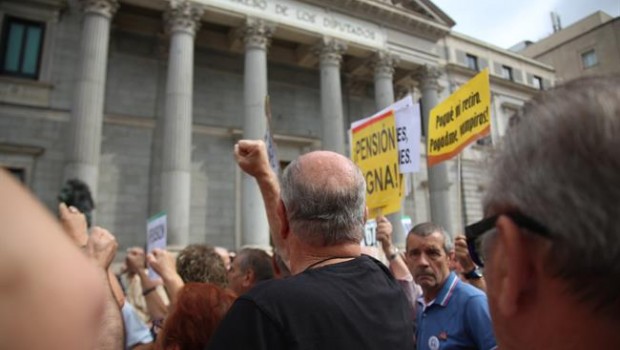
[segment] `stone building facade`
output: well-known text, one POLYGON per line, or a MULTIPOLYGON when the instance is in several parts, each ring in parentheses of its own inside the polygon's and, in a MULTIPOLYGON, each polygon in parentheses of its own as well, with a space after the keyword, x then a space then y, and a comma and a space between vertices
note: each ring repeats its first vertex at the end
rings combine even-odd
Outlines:
MULTIPOLYGON (((87 182, 95 192, 96 206, 95 223, 113 230, 123 247, 145 244, 145 219, 163 210, 169 214, 169 243, 176 247, 199 241, 234 248, 245 245, 268 246, 267 222, 257 186, 237 169, 232 156, 233 144, 240 138, 263 138, 266 126, 266 95, 271 103, 272 129, 283 164, 306 152, 321 148, 348 154, 347 127, 353 121, 366 117, 410 92, 428 110, 484 66, 511 65, 514 78, 506 79, 492 69, 494 138, 501 135, 511 113, 539 90, 524 78, 533 73, 552 85, 555 73, 551 67, 450 31, 455 22, 430 1, 346 0, 7 0, 0 2, 1 53, 0 88, 0 165, 15 172, 52 211, 63 180, 77 177, 87 182), (467 66, 474 55, 478 66, 467 66)), ((489 145, 474 145, 466 150, 459 161, 445 162, 447 178, 441 185, 449 204, 450 232, 458 232, 463 224, 481 216, 479 205, 484 173, 479 166, 489 145)), ((403 212, 417 222, 431 219, 428 174, 424 169, 411 177, 413 192, 406 200, 403 212)), ((400 245, 405 241, 402 231, 394 237, 400 245)))

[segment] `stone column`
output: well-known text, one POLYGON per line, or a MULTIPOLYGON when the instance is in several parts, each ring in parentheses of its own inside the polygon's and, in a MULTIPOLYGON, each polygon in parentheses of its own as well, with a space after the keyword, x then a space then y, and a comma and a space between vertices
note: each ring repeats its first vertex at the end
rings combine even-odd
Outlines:
POLYGON ((321 103, 322 125, 322 149, 336 152, 341 154, 345 154, 345 136, 340 70, 340 65, 342 58, 342 54, 346 51, 347 47, 345 43, 331 38, 323 38, 322 42, 315 47, 315 53, 319 55, 320 60, 321 82, 321 103))
MULTIPOLYGON (((267 124, 265 106, 265 99, 268 94, 267 83, 267 50, 274 30, 274 26, 262 20, 250 18, 243 27, 238 30, 244 42, 245 48, 244 83, 244 113, 243 138, 248 139, 264 139, 267 124)), ((270 246, 269 241, 269 227, 261 192, 254 178, 242 173, 242 201, 241 205, 242 211, 242 246, 253 246, 265 248, 270 246)))
MULTIPOLYGON (((373 55, 371 63, 374 70, 374 75, 375 97, 376 107, 378 111, 383 109, 394 103, 394 89, 393 80, 394 68, 399 60, 398 56, 388 53, 390 52, 381 51, 373 55)), ((402 223, 402 209, 398 212, 386 216, 390 221, 393 228, 392 239, 394 244, 399 247, 403 248, 405 244, 406 233, 404 231, 402 223)))
MULTIPOLYGON (((428 177, 431 211, 431 221, 443 227, 452 235, 454 235, 452 223, 452 208, 450 198, 450 184, 448 173, 448 165, 445 161, 432 167, 428 167, 428 177)), ((436 68, 424 66, 415 71, 415 76, 418 81, 422 99, 422 109, 423 127, 428 131, 429 119, 430 111, 439 103, 439 85, 437 79, 441 76, 441 72, 436 68)))
POLYGON ((78 178, 89 185, 93 197, 97 199, 98 172, 101 143, 108 51, 111 19, 118 8, 118 0, 80 0, 84 16, 83 21, 80 51, 80 59, 77 69, 76 81, 72 106, 68 147, 68 157, 64 175, 65 179, 78 178))
POLYGON ((393 82, 394 66, 398 63, 399 59, 397 56, 384 51, 376 52, 372 57, 371 64, 374 70, 375 99, 377 110, 380 110, 394 103, 394 89, 393 82))
POLYGON ((194 51, 194 43, 195 35, 199 28, 203 9, 187 0, 171 0, 164 16, 167 31, 171 34, 165 100, 164 128, 163 132, 164 136, 161 181, 161 209, 167 213, 168 234, 168 245, 175 247, 181 247, 187 245, 189 241, 189 232, 191 191, 192 114, 194 51))

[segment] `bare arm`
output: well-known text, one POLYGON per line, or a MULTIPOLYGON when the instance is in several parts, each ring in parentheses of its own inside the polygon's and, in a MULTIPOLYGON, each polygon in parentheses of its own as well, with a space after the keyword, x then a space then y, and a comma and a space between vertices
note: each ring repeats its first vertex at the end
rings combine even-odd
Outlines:
POLYGON ((377 240, 381 241, 382 248, 389 261, 389 267, 397 280, 406 281, 413 281, 413 278, 403 258, 392 244, 392 226, 388 219, 383 216, 380 216, 376 218, 377 224, 377 240))
POLYGON ((155 249, 147 255, 147 262, 161 277, 163 281, 170 300, 169 310, 175 305, 177 295, 184 285, 183 281, 177 272, 174 258, 168 251, 160 249, 155 249))
POLYGON ((240 168, 247 174, 255 178, 260 189, 263 199, 270 228, 271 232, 276 233, 280 231, 281 226, 280 221, 277 215, 277 209, 280 199, 280 188, 277 176, 273 171, 270 165, 265 143, 261 140, 240 140, 235 146, 234 150, 235 158, 240 168))
POLYGON ((163 319, 167 316, 168 312, 168 308, 166 304, 160 295, 157 291, 160 285, 161 281, 152 281, 145 272, 141 272, 140 277, 143 294, 149 314, 152 320, 159 320, 163 319))
POLYGON ((149 315, 152 320, 157 320, 164 319, 167 314, 167 307, 162 299, 156 289, 162 282, 159 280, 151 280, 145 271, 146 263, 146 258, 144 250, 138 247, 132 247, 127 250, 126 264, 130 273, 136 274, 139 276, 144 297, 149 315))
MULTIPOLYGON (((105 292, 105 304, 95 348, 97 350, 120 350, 124 349, 125 337, 123 321, 121 312, 118 307, 108 271, 109 267, 115 256, 118 245, 113 235, 106 230, 98 227, 94 227, 91 232, 86 248, 87 254, 98 268, 98 273, 102 282, 106 285, 105 292)), ((111 278, 115 279, 112 274, 111 278)))

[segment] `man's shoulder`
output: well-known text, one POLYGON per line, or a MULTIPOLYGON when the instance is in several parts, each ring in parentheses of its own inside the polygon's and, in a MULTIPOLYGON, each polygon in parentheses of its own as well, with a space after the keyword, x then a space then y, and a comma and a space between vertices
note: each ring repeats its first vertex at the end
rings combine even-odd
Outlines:
POLYGON ((258 283, 249 291, 240 297, 245 299, 255 301, 255 300, 272 299, 278 299, 282 296, 290 295, 293 290, 299 288, 299 282, 295 276, 284 279, 274 279, 262 281, 258 283))
POLYGON ((457 296, 463 301, 467 301, 473 298, 474 299, 482 298, 486 301, 487 296, 484 292, 468 283, 459 280, 455 288, 455 296, 457 296))
POLYGON ((317 301, 322 300, 328 295, 330 300, 334 298, 334 287, 338 290, 358 290, 361 284, 372 284, 372 290, 393 289, 401 290, 388 272, 383 271, 372 258, 364 256, 347 262, 328 266, 320 269, 310 270, 284 279, 263 281, 256 285, 249 292, 242 296, 243 299, 249 300, 260 306, 266 304, 280 304, 292 299, 296 300, 317 301))
POLYGON ((258 283, 248 292, 240 297, 240 299, 248 300, 255 304, 258 308, 263 310, 272 308, 277 305, 282 305, 291 304, 288 302, 312 298, 312 296, 318 294, 316 281, 309 281, 305 274, 301 274, 282 279, 276 279, 263 281, 258 283))
POLYGON ((460 281, 457 288, 455 288, 454 303, 456 304, 452 306, 457 308, 465 315, 472 315, 482 313, 488 313, 488 302, 486 294, 477 288, 467 283, 460 281))

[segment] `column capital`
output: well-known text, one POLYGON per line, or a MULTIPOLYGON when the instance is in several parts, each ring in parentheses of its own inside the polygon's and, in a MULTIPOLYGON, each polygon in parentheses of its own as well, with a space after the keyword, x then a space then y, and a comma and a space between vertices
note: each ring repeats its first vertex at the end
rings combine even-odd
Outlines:
POLYGON ((416 94, 420 94, 419 93, 416 88, 416 84, 410 84, 406 85, 397 85, 395 91, 395 96, 396 100, 399 100, 403 98, 407 95, 411 94, 414 101, 417 101, 416 94))
POLYGON ((248 18, 243 26, 239 28, 237 33, 244 42, 246 50, 252 48, 257 49, 266 50, 270 44, 270 40, 275 30, 275 24, 261 19, 253 18, 248 18))
POLYGON ((82 10, 84 14, 98 14, 108 18, 111 18, 119 8, 119 0, 79 0, 82 10))
POLYGON ((438 82, 438 78, 442 75, 442 71, 437 67, 432 67, 427 65, 423 65, 415 70, 412 75, 414 79, 418 81, 419 87, 423 89, 426 88, 433 88, 439 90, 440 87, 438 82))
POLYGON ((371 56, 370 63, 374 70, 375 78, 381 78, 392 79, 395 67, 398 63, 400 61, 400 57, 387 51, 378 51, 371 56))
POLYGON ((169 0, 168 7, 164 14, 164 19, 166 23, 166 29, 169 33, 180 32, 186 32, 193 36, 196 34, 200 27, 201 23, 201 19, 204 12, 204 7, 196 4, 189 0, 169 0))
POLYGON ((339 66, 342 59, 342 55, 347 49, 347 44, 344 42, 336 39, 325 37, 313 48, 314 53, 319 56, 321 65, 328 65, 339 66))

